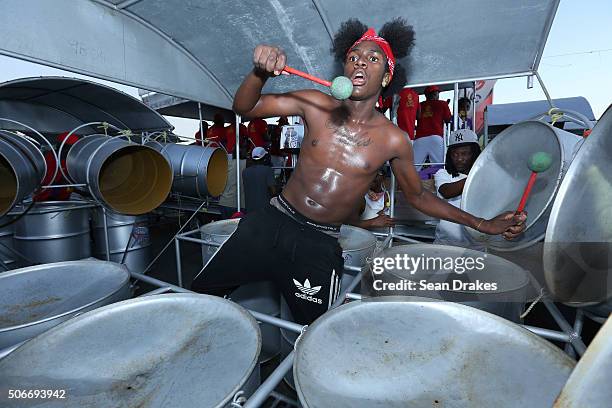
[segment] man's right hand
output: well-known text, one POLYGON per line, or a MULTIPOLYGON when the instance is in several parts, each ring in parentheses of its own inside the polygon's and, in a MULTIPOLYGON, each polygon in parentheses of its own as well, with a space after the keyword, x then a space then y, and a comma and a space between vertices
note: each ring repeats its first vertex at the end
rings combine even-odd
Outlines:
POLYGON ((366 221, 367 223, 367 228, 387 227, 391 227, 395 226, 395 220, 392 218, 386 215, 381 212, 379 212, 378 216, 372 219, 366 221))
POLYGON ((286 64, 286 55, 283 50, 278 47, 263 45, 260 44, 255 48, 253 56, 253 63, 256 71, 267 76, 277 76, 281 74, 286 64))

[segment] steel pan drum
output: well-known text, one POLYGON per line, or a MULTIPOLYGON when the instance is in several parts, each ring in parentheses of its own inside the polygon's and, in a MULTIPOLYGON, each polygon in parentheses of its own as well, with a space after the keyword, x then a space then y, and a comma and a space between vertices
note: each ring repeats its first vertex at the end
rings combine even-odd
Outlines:
POLYGON ((174 176, 172 191, 191 197, 205 198, 209 195, 217 197, 223 192, 226 184, 228 164, 227 155, 223 149, 190 145, 188 146, 170 143, 164 144, 156 142, 151 142, 146 144, 163 154, 171 164, 174 176))
MULTIPOLYGON (((11 269, 16 267, 16 254, 12 251, 14 248, 14 241, 13 239, 15 223, 12 223, 7 225, 0 228, 0 262, 2 262, 5 268, 0 268, 0 272, 2 272, 6 269, 11 269)), ((11 219, 8 217, 0 217, 0 226, 9 223, 11 219)))
POLYGON ((49 201, 37 203, 15 223, 15 229, 14 240, 16 249, 33 263, 48 263, 84 259, 91 255, 89 215, 91 204, 75 201, 49 201))
MULTIPOLYGON (((349 225, 342 225, 340 231, 338 242, 342 249, 342 254, 344 261, 344 265, 360 267, 365 266, 367 258, 371 258, 375 250, 377 241, 376 236, 367 230, 349 225)), ((343 292, 350 284, 357 272, 345 270, 343 274, 341 285, 341 292, 343 292)))
POLYGON ((84 260, 41 265, 18 269, 0 275, 0 349, 6 348, 40 334, 80 313, 126 299, 130 296, 129 275, 125 267, 114 263, 84 260))
POLYGON ((519 250, 542 240, 545 234, 550 208, 562 178, 570 163, 577 144, 582 138, 538 121, 527 121, 513 125, 498 135, 482 152, 471 169, 465 185, 461 205, 462 209, 476 216, 489 219, 505 211, 515 211, 518 205, 531 173, 527 165, 529 159, 532 154, 541 151, 551 154, 553 159, 551 167, 538 175, 525 208, 528 214, 526 229, 522 236, 511 241, 504 240, 501 236, 490 236, 466 227, 467 232, 486 245, 497 250, 519 250))
POLYGON ((545 240, 543 260, 544 272, 547 285, 551 293, 560 301, 574 302, 578 305, 604 301, 612 297, 612 108, 608 108, 582 146, 563 181, 553 205, 545 240))
POLYGON ((66 390, 66 399, 45 400, 45 407, 161 407, 165 408, 226 407, 237 391, 248 385, 248 381, 258 374, 256 367, 261 344, 261 337, 255 320, 246 310, 222 298, 191 294, 169 294, 133 299, 98 309, 72 319, 26 343, 0 361, 0 376, 3 380, 0 386, 0 405, 7 407, 36 406, 41 400, 6 400, 7 389, 49 389, 66 390))
POLYGON ((299 398, 304 407, 365 408, 421 408, 444 407, 462 408, 483 407, 507 408, 512 407, 550 407, 569 376, 574 364, 560 349, 522 328, 496 316, 458 304, 429 301, 423 298, 387 297, 372 301, 353 302, 332 310, 314 322, 298 342, 293 370, 299 398))
POLYGON ((0 130, 0 216, 5 215, 9 211, 17 204, 37 189, 43 180, 47 170, 46 162, 42 153, 39 148, 26 137, 21 137, 11 132, 0 130))
MULTIPOLYGON (((127 266, 130 271, 137 272, 143 272, 151 260, 151 244, 148 219, 147 215, 135 216, 125 215, 112 212, 108 210, 106 211, 107 221, 110 259, 112 262, 123 263, 127 266)), ((92 213, 92 220, 94 243, 94 256, 100 259, 106 259, 106 244, 104 230, 104 211, 100 208, 96 208, 92 213)))
POLYGON ((379 279, 385 283, 399 283, 404 280, 415 282, 415 288, 420 289, 419 282, 424 279, 429 283, 449 283, 450 289, 412 290, 414 289, 371 291, 370 296, 393 295, 420 296, 462 303, 497 315, 518 323, 525 304, 529 282, 528 273, 517 265, 500 257, 474 250, 451 246, 424 244, 398 246, 386 249, 380 254, 380 258, 394 258, 398 256, 426 260, 427 264, 420 264, 415 271, 409 262, 407 269, 402 263, 401 269, 385 268, 381 275, 374 275, 374 279, 379 279), (487 288, 454 288, 454 281, 477 283, 495 283, 497 287, 494 291, 487 288), (474 266, 470 270, 454 261, 455 268, 447 269, 439 260, 450 260, 473 259, 474 266), (475 262, 481 262, 482 268, 478 269, 475 262))
POLYGON ((75 182, 86 184, 91 195, 104 206, 116 212, 131 215, 138 215, 147 213, 158 207, 167 197, 170 192, 173 178, 171 165, 162 154, 149 147, 129 142, 120 138, 112 138, 105 135, 97 134, 83 137, 70 147, 66 159, 68 174, 75 182))
POLYGON ((555 403, 554 408, 609 408, 612 402, 612 388, 609 383, 612 376, 612 320, 608 319, 576 366, 555 403))

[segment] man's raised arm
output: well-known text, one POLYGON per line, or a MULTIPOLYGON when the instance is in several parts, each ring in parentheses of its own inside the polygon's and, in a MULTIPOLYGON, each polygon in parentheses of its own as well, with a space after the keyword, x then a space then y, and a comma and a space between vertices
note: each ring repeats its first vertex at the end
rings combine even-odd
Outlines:
POLYGON ((253 55, 253 70, 246 76, 234 97, 233 110, 240 115, 249 118, 261 118, 277 116, 286 116, 295 115, 304 116, 304 102, 308 100, 309 94, 317 91, 311 90, 300 91, 283 94, 261 94, 262 89, 268 79, 280 75, 286 64, 286 55, 280 48, 266 45, 258 45, 255 49, 253 55))

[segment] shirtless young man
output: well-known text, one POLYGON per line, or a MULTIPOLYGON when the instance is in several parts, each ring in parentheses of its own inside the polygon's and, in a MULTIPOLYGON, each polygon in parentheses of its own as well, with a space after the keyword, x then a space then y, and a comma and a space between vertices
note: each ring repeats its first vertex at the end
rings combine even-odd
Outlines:
POLYGON ((350 99, 340 101, 317 90, 305 90, 281 94, 261 94, 262 89, 267 80, 281 74, 286 62, 286 55, 277 47, 260 45, 255 48, 253 56, 254 69, 247 75, 235 96, 234 111, 245 117, 302 116, 307 128, 297 166, 281 195, 271 201, 271 205, 242 219, 237 230, 225 243, 193 283, 192 289, 206 293, 227 293, 227 289, 252 281, 271 280, 278 286, 289 306, 297 323, 309 324, 327 310, 338 295, 343 266, 342 252, 337 239, 340 225, 350 220, 357 210, 379 168, 388 161, 407 200, 417 209, 431 216, 460 223, 489 234, 503 234, 507 239, 518 235, 524 228, 525 215, 503 214, 491 220, 477 218, 456 208, 423 189, 413 162, 413 154, 409 137, 374 109, 376 101, 398 72, 395 59, 407 55, 413 41, 413 31, 403 20, 397 19, 384 25, 379 36, 356 20, 345 21, 334 40, 335 54, 343 58, 344 74, 353 81, 354 89, 350 99))

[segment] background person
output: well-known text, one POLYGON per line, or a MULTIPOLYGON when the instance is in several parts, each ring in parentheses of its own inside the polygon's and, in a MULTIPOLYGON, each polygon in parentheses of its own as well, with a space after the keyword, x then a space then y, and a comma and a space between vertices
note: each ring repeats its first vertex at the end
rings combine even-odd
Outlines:
POLYGON ((439 100, 439 87, 435 86, 428 86, 425 90, 426 100, 420 103, 420 113, 417 118, 418 120, 415 139, 413 144, 414 154, 414 161, 417 171, 420 171, 424 162, 428 158, 431 163, 442 163, 444 160, 444 146, 443 142, 444 132, 444 124, 449 123, 452 117, 448 104, 444 101, 439 100))
MULTIPOLYGON (((461 129, 451 133, 445 163, 445 168, 440 170, 434 175, 436 190, 439 197, 446 200, 455 207, 460 208, 464 186, 471 168, 481 151, 477 136, 471 129, 461 129)), ((478 250, 484 250, 484 246, 475 240, 467 233, 462 225, 441 219, 436 229, 434 244, 457 246, 478 250)), ((483 200, 494 199, 490 197, 483 197, 483 200)))

